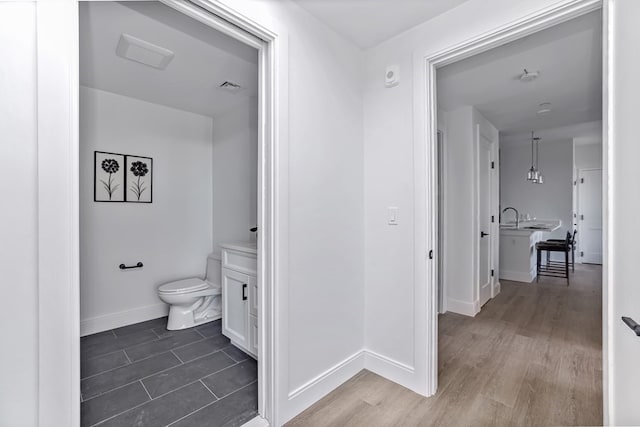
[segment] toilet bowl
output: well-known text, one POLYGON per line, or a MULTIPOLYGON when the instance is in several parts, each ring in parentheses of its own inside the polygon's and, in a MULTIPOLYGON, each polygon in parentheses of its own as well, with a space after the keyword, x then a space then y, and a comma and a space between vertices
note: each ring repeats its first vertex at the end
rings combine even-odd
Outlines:
POLYGON ((167 326, 167 330, 180 330, 203 324, 221 318, 221 287, 219 283, 219 261, 209 258, 207 264, 207 274, 205 279, 195 278, 189 278, 171 282, 161 285, 158 289, 158 297, 170 306, 167 326))

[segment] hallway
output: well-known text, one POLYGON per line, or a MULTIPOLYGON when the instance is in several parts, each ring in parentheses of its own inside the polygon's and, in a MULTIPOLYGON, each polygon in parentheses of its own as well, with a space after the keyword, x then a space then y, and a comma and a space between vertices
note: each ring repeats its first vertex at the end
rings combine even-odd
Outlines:
POLYGON ((494 299, 489 301, 475 318, 449 313, 439 316, 439 384, 437 394, 430 398, 424 398, 396 384, 364 370, 290 422, 287 426, 343 426, 510 425, 602 425, 602 311, 601 266, 577 265, 569 288, 563 279, 545 277, 537 284, 524 285, 507 281, 501 282, 502 292, 494 299))

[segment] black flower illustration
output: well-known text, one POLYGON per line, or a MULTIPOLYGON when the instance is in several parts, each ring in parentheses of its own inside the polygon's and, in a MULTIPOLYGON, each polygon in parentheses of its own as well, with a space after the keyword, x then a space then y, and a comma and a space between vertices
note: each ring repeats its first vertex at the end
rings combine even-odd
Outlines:
POLYGON ((114 159, 104 159, 101 164, 102 169, 109 174, 108 181, 100 180, 103 185, 109 196, 109 200, 111 201, 112 195, 119 186, 119 184, 113 185, 112 174, 115 173, 119 170, 119 166, 118 162, 114 159))
POLYGON ((141 177, 139 176, 145 176, 149 171, 146 163, 140 161, 136 161, 131 164, 131 169, 130 167, 131 173, 132 171, 135 176, 141 177))
POLYGON ((146 189, 144 185, 144 181, 141 181, 141 178, 145 176, 149 171, 146 163, 140 161, 136 161, 131 163, 130 171, 137 177, 137 182, 134 182, 131 187, 130 190, 134 193, 139 201, 143 193, 146 189))
POLYGON ((114 159, 104 159, 102 162, 102 168, 105 172, 110 174, 113 173, 117 172, 119 170, 119 166, 118 162, 114 159))

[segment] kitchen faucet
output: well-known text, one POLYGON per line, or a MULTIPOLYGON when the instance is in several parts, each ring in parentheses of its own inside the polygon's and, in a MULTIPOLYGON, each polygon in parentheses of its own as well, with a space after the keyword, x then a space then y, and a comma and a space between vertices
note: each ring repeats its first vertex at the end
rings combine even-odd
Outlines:
POLYGON ((508 210, 512 210, 515 212, 516 218, 516 229, 520 228, 519 227, 519 215, 518 210, 512 207, 508 207, 502 210, 503 213, 507 211, 508 210))

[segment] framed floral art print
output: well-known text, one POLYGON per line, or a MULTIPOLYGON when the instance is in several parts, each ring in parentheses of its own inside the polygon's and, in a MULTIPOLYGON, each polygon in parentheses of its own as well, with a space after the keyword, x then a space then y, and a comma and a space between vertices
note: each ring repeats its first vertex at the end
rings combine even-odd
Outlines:
POLYGON ((126 198, 125 193, 126 188, 125 184, 126 176, 125 170, 126 156, 121 154, 95 151, 94 156, 94 201, 99 202, 124 202, 126 198))
POLYGON ((126 155, 126 175, 125 180, 127 189, 125 198, 127 202, 144 203, 152 203, 152 185, 153 163, 153 159, 148 157, 134 156, 126 155))

